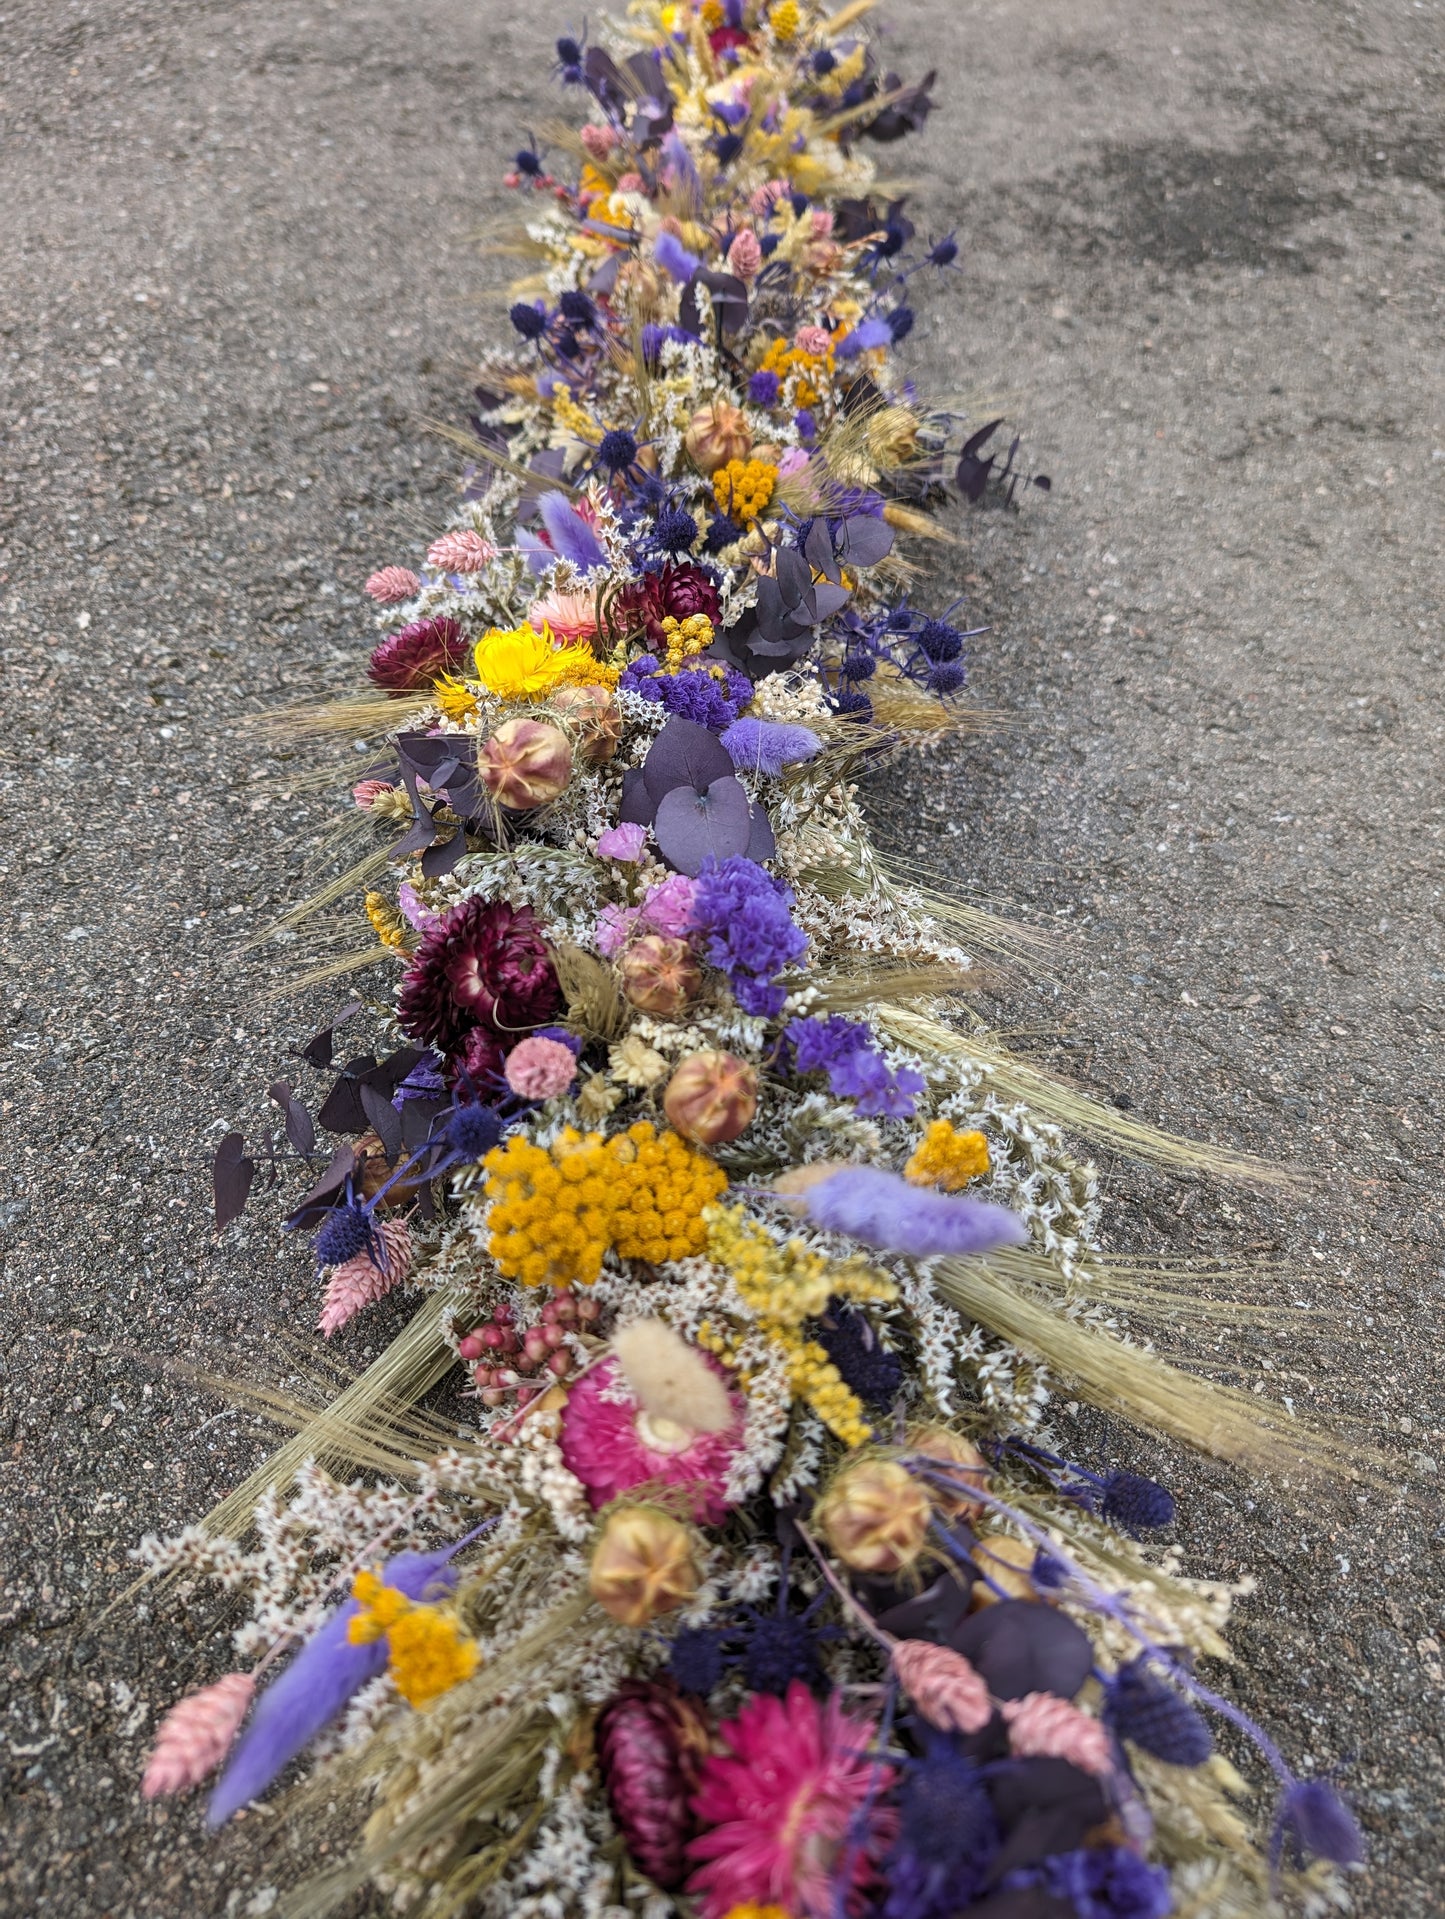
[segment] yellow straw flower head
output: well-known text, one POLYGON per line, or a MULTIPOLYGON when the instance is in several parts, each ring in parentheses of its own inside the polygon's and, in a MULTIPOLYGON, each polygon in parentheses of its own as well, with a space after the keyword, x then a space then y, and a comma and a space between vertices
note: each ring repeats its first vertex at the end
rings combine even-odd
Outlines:
POLYGON ((904 1177, 915 1185, 937 1185, 948 1191, 956 1191, 990 1170, 990 1161, 987 1140, 982 1132, 975 1130, 958 1132, 948 1120, 934 1120, 904 1167, 904 1177))
POLYGON ((434 683, 433 696, 444 717, 454 722, 463 722, 475 716, 478 710, 477 698, 470 688, 463 683, 449 676, 443 676, 434 683))
POLYGON ((769 17, 769 24, 776 40, 781 44, 787 44, 797 36, 801 22, 800 10, 796 0, 778 0, 769 17))
POLYGON ((749 521, 761 514, 772 498, 778 475, 778 467, 757 459, 744 460, 733 458, 713 475, 714 497, 719 510, 741 521, 749 521))
POLYGON ((473 1675, 480 1660, 476 1643, 463 1633, 454 1615, 436 1606, 417 1605, 398 1620, 388 1633, 389 1669, 398 1689, 414 1708, 422 1706, 473 1675))
POLYGON ((526 622, 513 629, 491 628, 476 644, 475 661, 478 680, 489 692, 502 699, 538 698, 565 684, 592 685, 615 685, 617 670, 597 660, 588 648, 580 646, 557 646, 548 626, 539 633, 526 622))

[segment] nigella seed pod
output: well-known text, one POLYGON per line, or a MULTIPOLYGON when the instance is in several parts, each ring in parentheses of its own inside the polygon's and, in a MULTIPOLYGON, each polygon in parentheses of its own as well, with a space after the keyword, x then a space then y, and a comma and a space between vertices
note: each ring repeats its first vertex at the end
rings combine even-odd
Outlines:
POLYGON ((969 1496, 970 1486, 984 1492, 988 1486, 988 1466, 984 1456, 969 1440, 941 1425, 924 1425, 909 1428, 907 1438, 908 1445, 927 1460, 937 1462, 947 1475, 947 1483, 937 1479, 928 1482, 934 1508, 951 1519, 975 1518, 986 1510, 984 1503, 969 1496))
POLYGON ((573 757, 571 744, 560 728, 543 721, 517 717, 504 723, 478 750, 478 772, 481 783, 500 806, 519 812, 552 803, 563 794, 571 777, 573 757))
POLYGON ((839 1473, 817 1506, 817 1522, 834 1553, 847 1567, 866 1574, 893 1574, 910 1566, 924 1547, 932 1514, 925 1487, 899 1463, 880 1459, 865 1459, 839 1473))
POLYGON ((1040 1597, 1031 1574, 1037 1551, 1032 1544, 1005 1534, 985 1532, 979 1535, 972 1558, 980 1576, 972 1591, 972 1604, 974 1611, 1006 1599, 1033 1601, 1040 1597))
POLYGON ((752 435, 745 416, 741 410, 725 402, 718 402, 694 411, 684 435, 684 443, 689 457, 702 474, 710 476, 733 459, 745 459, 752 446, 752 435))
POLYGON ((683 1011, 701 987, 701 970, 688 944, 684 940, 656 935, 647 935, 631 943, 619 964, 623 987, 627 1000, 641 1011, 667 1018, 675 1017, 683 1011))
POLYGON ((606 764, 615 755, 621 734, 621 717, 609 689, 599 686, 564 686, 551 697, 551 706, 575 732, 576 750, 583 760, 592 765, 606 764))
POLYGON ((727 1051, 706 1051, 686 1056, 672 1074, 663 1098, 664 1112, 675 1130, 685 1137, 706 1146, 735 1141, 752 1122, 757 1109, 758 1075, 754 1068, 727 1051))
POLYGON ((682 1605, 696 1593, 701 1582, 689 1530, 680 1521, 656 1507, 624 1506, 612 1510, 594 1550, 589 1571, 589 1590, 600 1607, 621 1625, 638 1627, 682 1605))

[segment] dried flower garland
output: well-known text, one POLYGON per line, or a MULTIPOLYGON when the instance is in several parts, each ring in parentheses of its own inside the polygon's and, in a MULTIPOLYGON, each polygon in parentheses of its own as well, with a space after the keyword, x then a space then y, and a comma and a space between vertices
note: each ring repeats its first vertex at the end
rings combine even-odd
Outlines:
MULTIPOLYGON (((400 965, 384 1050, 339 1070, 316 1119, 343 1143, 318 1171, 315 1120, 286 1082, 272 1089, 313 1182, 287 1223, 314 1236, 326 1335, 403 1283, 432 1296, 386 1358, 312 1430, 316 1445, 372 1471, 349 1485, 287 1453, 217 1525, 143 1548, 151 1568, 214 1577, 254 1599, 242 1650, 261 1662, 184 1700, 164 1723, 144 1790, 181 1791, 220 1768, 209 1817, 220 1824, 324 1735, 375 1795, 354 1859, 293 1896, 294 1914, 328 1913, 370 1876, 397 1899, 496 1916, 697 1912, 704 1919, 1095 1919, 1256 1911, 1286 1865, 1306 1899, 1333 1898, 1360 1836, 1328 1784, 1297 1779, 1271 1741, 1200 1680, 1233 1597, 1136 1544, 1174 1519, 1170 1494, 1127 1469, 1091 1473, 1051 1449, 1044 1361, 1091 1399, 1264 1465, 1315 1446, 1266 1409, 1188 1379, 1096 1323, 1095 1181, 1019 1098, 1007 1061, 938 1017, 970 968, 958 913, 890 875, 868 842, 852 776, 892 740, 928 740, 955 720, 968 631, 908 603, 899 536, 942 537, 930 507, 1021 487, 1014 451, 922 404, 893 369, 920 288, 958 256, 952 235, 921 246, 901 200, 881 198, 865 148, 922 124, 930 88, 881 72, 857 0, 828 17, 810 0, 633 0, 625 52, 564 37, 555 72, 590 103, 579 133, 518 152, 509 183, 528 197, 510 348, 486 356, 460 508, 414 569, 388 563, 365 583, 385 631, 366 669, 375 694, 303 722, 391 733, 389 755, 353 787, 359 827, 386 845, 363 864, 365 950, 324 970, 400 965), (1203 1713, 1246 1731, 1281 1784, 1272 1845, 1257 1851, 1203 1713), (407 1409, 453 1357, 474 1395, 460 1431, 407 1409)), ((233 1133, 215 1162, 218 1224, 243 1207, 257 1166, 233 1133)), ((333 1068, 335 1025, 304 1049, 317 1071, 333 1068)))

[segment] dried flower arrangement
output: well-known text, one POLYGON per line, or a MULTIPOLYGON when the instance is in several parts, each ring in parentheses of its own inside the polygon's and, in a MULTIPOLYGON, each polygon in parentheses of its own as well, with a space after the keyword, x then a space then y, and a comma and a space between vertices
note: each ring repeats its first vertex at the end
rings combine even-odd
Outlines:
MULTIPOLYGON (((910 604, 899 537, 947 538, 930 508, 1022 486, 1014 451, 924 405, 892 369, 919 279, 953 265, 952 236, 918 247, 901 200, 881 201, 867 148, 922 124, 929 90, 880 72, 858 0, 827 17, 812 0, 632 0, 624 51, 559 40, 557 78, 590 98, 588 123, 518 155, 509 183, 528 198, 510 349, 486 357, 460 509, 414 569, 389 563, 366 583, 384 629, 363 699, 297 717, 304 729, 388 732, 391 756, 354 787, 367 852, 364 947, 321 968, 395 967, 389 1050, 341 1066, 316 1119, 342 1142, 287 1221, 314 1235, 326 1335, 402 1285, 429 1297, 380 1363, 203 1525, 141 1549, 151 1572, 213 1580, 252 1599, 236 1672, 179 1703, 162 1727, 144 1791, 178 1792, 218 1772, 209 1819, 218 1826, 309 1751, 328 1792, 372 1797, 353 1855, 292 1895, 290 1913, 326 1914, 368 1879, 415 1912, 657 1919, 1124 1919, 1260 1912, 1280 1890, 1323 1908, 1362 1849, 1354 1821, 1327 1782, 1297 1778, 1270 1739, 1196 1675, 1197 1660, 1222 1657, 1232 1588, 1188 1579, 1149 1539, 1174 1519, 1172 1496, 1127 1468, 1092 1473, 1057 1453, 1047 1386, 1260 1468, 1330 1463, 1329 1442, 1272 1407, 1194 1379, 1107 1324, 1095 1181, 1056 1123, 1185 1164, 1190 1151, 1063 1090, 944 1017, 988 923, 890 872, 870 844, 853 779, 868 758, 959 723, 966 630, 910 604), (1237 1805, 1247 1786, 1212 1744, 1210 1714, 1248 1736, 1279 1782, 1270 1841, 1237 1805), (416 1409, 450 1364, 471 1380, 463 1429, 416 1409)), ((243 1207, 257 1166, 234 1133, 215 1162, 218 1224, 243 1207)), ((288 1083, 275 1085, 292 1149, 313 1162, 317 1124, 288 1083)), ((332 1069, 336 1025, 303 1050, 316 1070, 332 1069)))

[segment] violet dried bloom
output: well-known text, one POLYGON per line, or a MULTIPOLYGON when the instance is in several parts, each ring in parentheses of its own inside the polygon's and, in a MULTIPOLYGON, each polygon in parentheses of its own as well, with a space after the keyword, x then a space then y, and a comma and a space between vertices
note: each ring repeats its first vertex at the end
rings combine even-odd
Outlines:
POLYGON ((1044 1859, 1039 1866, 1008 1875, 1003 1883, 1010 1889, 1037 1886, 1056 1898, 1067 1901, 1079 1919, 1165 1919, 1173 1904, 1169 1871, 1150 1865, 1136 1853, 1122 1846, 1084 1847, 1044 1859))
POLYGON ((1276 1870, 1283 1855, 1300 1865, 1313 1856, 1343 1867, 1362 1864, 1366 1853, 1363 1836, 1351 1810, 1325 1780, 1313 1779, 1293 1782, 1284 1793, 1276 1817, 1271 1844, 1271 1861, 1276 1870))
POLYGON ((777 778, 788 766, 809 761, 821 751, 822 739, 808 727, 767 721, 751 717, 743 717, 736 720, 721 736, 723 746, 739 769, 777 778))
POLYGON ((658 234, 654 247, 654 257, 658 265, 672 278, 681 283, 691 280, 700 265, 699 257, 687 249, 674 234, 664 230, 658 234))
POLYGON ((999 1246, 1025 1243, 1028 1232, 1018 1217, 999 1205, 912 1186, 900 1176, 873 1167, 848 1167, 810 1189, 804 1197, 807 1213, 819 1228, 845 1234, 865 1244, 913 1258, 984 1253, 999 1246))
POLYGON ((775 977, 801 960, 808 947, 807 937, 791 918, 792 893, 757 864, 741 855, 720 862, 709 858, 697 877, 691 926, 704 937, 707 961, 726 975, 738 1004, 747 1013, 774 1018, 782 1009, 787 995, 775 977))
POLYGON ((892 1069, 875 1045, 869 1027, 835 1015, 824 1018, 811 1018, 791 1022, 785 1034, 794 1051, 795 1068, 799 1073, 826 1072, 831 1090, 840 1097, 853 1098, 861 1115, 872 1117, 912 1117, 917 1096, 926 1088, 922 1076, 909 1068, 892 1069))

